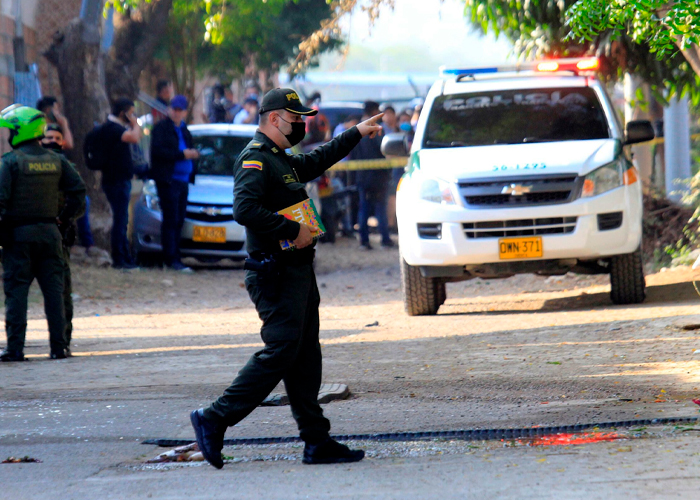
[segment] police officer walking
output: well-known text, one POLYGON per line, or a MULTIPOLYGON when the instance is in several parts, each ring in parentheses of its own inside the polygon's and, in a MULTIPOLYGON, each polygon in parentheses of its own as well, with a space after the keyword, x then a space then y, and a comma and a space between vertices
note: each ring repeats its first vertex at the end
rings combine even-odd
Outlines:
POLYGON ((4 155, 0 167, 0 215, 3 227, 3 281, 5 296, 7 347, 0 355, 1 361, 22 361, 27 324, 27 301, 30 285, 36 277, 44 297, 45 311, 49 329, 51 359, 66 359, 65 316, 63 299, 64 277, 64 264, 61 233, 58 226, 66 224, 84 208, 86 188, 78 173, 66 159, 53 152, 41 147, 39 140, 43 137, 46 124, 45 115, 38 110, 20 105, 13 105, 0 112, 0 127, 10 129, 10 141, 13 151, 4 155), (65 205, 59 210, 59 191, 65 194, 65 205))
POLYGON ((246 264, 246 288, 263 323, 260 334, 266 346, 253 355, 224 393, 208 407, 193 411, 190 416, 199 447, 207 461, 216 468, 223 468, 221 453, 225 431, 248 415, 262 402, 280 381, 284 381, 294 417, 305 445, 303 462, 309 464, 355 462, 365 457, 363 450, 352 450, 329 437, 330 424, 317 401, 321 381, 322 363, 319 339, 319 293, 312 264, 314 256, 312 227, 285 218, 277 212, 309 198, 303 187, 347 155, 362 137, 379 133, 383 129, 377 123, 381 115, 368 119, 308 154, 288 155, 284 150, 299 143, 305 137, 305 124, 302 117, 315 115, 318 111, 304 106, 293 89, 274 89, 264 96, 260 110, 260 126, 253 139, 239 156, 234 166, 234 219, 246 228, 249 259, 246 264), (280 240, 293 240, 297 250, 281 252, 280 240))

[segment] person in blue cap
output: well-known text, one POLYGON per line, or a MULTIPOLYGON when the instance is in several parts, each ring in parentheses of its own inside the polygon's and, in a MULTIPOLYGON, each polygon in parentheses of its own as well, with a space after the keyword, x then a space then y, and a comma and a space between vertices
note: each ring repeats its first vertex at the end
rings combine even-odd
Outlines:
POLYGON ((171 269, 183 272, 193 272, 181 262, 180 251, 180 236, 185 219, 189 187, 189 183, 193 183, 196 171, 194 160, 199 157, 199 152, 193 148, 193 140, 185 122, 189 103, 184 95, 176 95, 170 102, 167 117, 156 124, 152 130, 151 143, 151 169, 150 176, 155 182, 162 212, 161 239, 165 265, 171 269))

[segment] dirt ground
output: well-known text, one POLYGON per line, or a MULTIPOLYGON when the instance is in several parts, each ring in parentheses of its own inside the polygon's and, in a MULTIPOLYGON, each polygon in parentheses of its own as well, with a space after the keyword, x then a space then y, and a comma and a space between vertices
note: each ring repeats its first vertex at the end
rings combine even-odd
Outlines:
MULTIPOLYGON (((648 276, 648 299, 643 305, 615 306, 609 301, 609 278, 571 275, 548 278, 525 275, 503 280, 476 280, 448 285, 448 298, 436 317, 406 317, 401 298, 398 250, 359 251, 355 241, 339 240, 335 246, 321 245, 318 250, 317 271, 322 300, 321 335, 324 357, 324 383, 347 383, 353 396, 324 406, 337 434, 557 425, 676 416, 697 416, 697 406, 690 400, 700 394, 700 299, 690 281, 695 277, 688 267, 648 276)), ((0 465, 3 474, 11 467, 14 481, 41 470, 39 485, 55 479, 65 498, 86 498, 88 493, 111 491, 95 486, 101 481, 144 485, 153 472, 138 467, 159 450, 139 443, 146 438, 192 438, 187 412, 216 398, 260 343, 258 318, 245 292, 241 264, 225 263, 214 266, 199 266, 192 276, 152 268, 129 273, 85 267, 74 268, 75 309, 73 359, 49 362, 47 335, 39 289, 32 287, 26 352, 32 362, 0 365, 0 455, 39 455, 45 464, 0 465)), ((480 470, 462 450, 458 452, 377 454, 370 460, 381 469, 408 479, 430 463, 437 471, 480 470), (461 457, 457 462, 424 462, 443 453, 461 457)), ((290 436, 297 432, 288 408, 261 408, 228 432, 227 437, 290 436)), ((157 491, 170 498, 220 498, 215 494, 197 495, 186 487, 207 482, 209 475, 182 468, 165 472, 174 486, 157 491)), ((431 483, 385 491, 377 477, 377 490, 346 488, 340 498, 430 498, 431 483)), ((552 490, 534 469, 522 476, 527 485, 522 496, 497 495, 485 486, 483 498, 550 498, 552 490)), ((285 471, 279 468, 267 469, 262 457, 250 477, 273 471, 281 487, 266 498, 321 498, 312 492, 285 496, 285 471)), ((700 468, 694 468, 685 484, 669 461, 663 465, 683 492, 699 483, 700 468)), ((686 461, 700 453, 700 444, 688 432, 674 449, 688 449, 686 461)), ((660 464, 641 466, 658 445, 644 444, 635 466, 637 476, 660 464)), ((448 481, 457 499, 480 490, 448 481)), ((12 498, 43 498, 40 491, 16 488, 12 498)), ((118 498, 138 498, 147 488, 128 486, 118 498)), ((262 492, 247 483, 241 487, 254 498, 262 492)), ((294 481, 311 481, 319 474, 306 472, 294 481)), ((487 469, 495 489, 501 472, 487 469)), ((592 456, 611 454, 603 445, 598 445, 592 456)), ((592 498, 582 478, 580 498, 592 498)), ((670 438, 658 437, 650 442, 664 447, 670 438)), ((298 449, 289 462, 298 470, 298 449)), ((571 456, 568 467, 576 469, 579 458, 571 456)), ((622 471, 609 481, 627 481, 622 471)), ((335 497, 331 482, 325 498, 335 497)), ((658 498, 652 493, 633 498, 658 498)))

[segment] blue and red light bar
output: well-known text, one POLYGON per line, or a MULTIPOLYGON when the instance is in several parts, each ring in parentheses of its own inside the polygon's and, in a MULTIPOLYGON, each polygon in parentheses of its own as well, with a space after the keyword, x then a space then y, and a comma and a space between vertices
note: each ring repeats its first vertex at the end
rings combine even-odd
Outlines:
POLYGON ((597 71, 600 67, 599 59, 595 57, 589 57, 585 58, 569 58, 538 61, 531 61, 521 62, 514 65, 489 67, 465 68, 449 68, 444 66, 440 68, 440 73, 441 77, 455 77, 471 75, 502 73, 509 73, 526 71, 545 72, 593 72, 597 71))

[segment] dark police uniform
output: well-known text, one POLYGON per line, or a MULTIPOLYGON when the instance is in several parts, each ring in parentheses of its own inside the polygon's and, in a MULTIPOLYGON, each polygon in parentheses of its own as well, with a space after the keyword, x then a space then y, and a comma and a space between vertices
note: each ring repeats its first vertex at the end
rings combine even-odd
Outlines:
POLYGON ((344 158, 361 139, 361 133, 354 127, 308 154, 289 155, 259 130, 234 164, 234 219, 247 229, 247 251, 254 260, 261 261, 272 256, 278 264, 274 273, 246 270, 245 285, 263 323, 260 334, 266 346, 253 355, 224 394, 202 413, 207 420, 232 427, 258 406, 280 381, 284 381, 294 417, 297 422, 302 439, 308 443, 318 442, 328 437, 330 426, 317 401, 321 380, 322 363, 319 339, 319 309, 320 298, 312 264, 315 251, 311 246, 303 249, 281 252, 280 240, 297 238, 300 224, 275 213, 308 198, 304 185, 344 158))
POLYGON ((65 263, 63 258, 62 239, 56 221, 57 217, 62 221, 69 221, 84 208, 86 187, 78 173, 66 159, 31 141, 4 155, 0 167, 0 214, 6 227, 5 241, 3 245, 3 274, 6 314, 7 351, 23 353, 27 323, 27 298, 31 283, 36 277, 44 296, 46 316, 49 328, 51 353, 60 353, 67 347, 65 336, 66 329, 63 296, 65 263), (66 200, 63 209, 59 212, 59 190, 64 193, 66 200))

